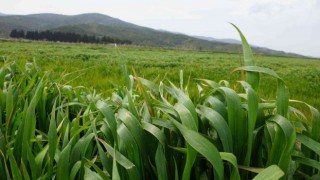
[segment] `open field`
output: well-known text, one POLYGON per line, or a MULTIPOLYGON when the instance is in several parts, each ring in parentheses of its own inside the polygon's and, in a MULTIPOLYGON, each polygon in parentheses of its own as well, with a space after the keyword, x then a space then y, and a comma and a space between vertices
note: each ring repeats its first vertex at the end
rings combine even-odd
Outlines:
MULTIPOLYGON (((232 70, 239 66, 242 55, 238 54, 211 52, 188 51, 168 49, 116 46, 108 45, 69 44, 57 43, 35 42, 19 42, 1 41, 0 46, 0 54, 2 58, 11 61, 15 60, 17 61, 24 60, 31 61, 35 60, 42 70, 52 72, 57 78, 68 73, 75 72, 67 76, 65 83, 69 83, 72 85, 81 85, 97 89, 99 93, 110 95, 120 85, 124 84, 122 64, 126 64, 128 68, 134 67, 139 76, 147 78, 158 82, 166 78, 174 82, 179 82, 179 69, 184 70, 184 77, 186 82, 191 77, 190 83, 195 83, 194 78, 203 78, 218 81, 223 79, 233 82, 241 79, 240 73, 235 73, 231 74, 232 70)), ((284 81, 290 90, 290 98, 305 101, 320 109, 320 59, 308 59, 255 55, 256 66, 268 67, 275 70, 284 81)), ((269 88, 275 86, 277 81, 267 76, 262 76, 260 87, 258 92, 262 98, 271 99, 275 98, 276 88, 269 88)), ((191 89, 191 93, 195 90, 191 89)))
POLYGON ((319 107, 319 60, 258 56, 256 66, 252 59, 252 53, 243 36, 245 66, 238 68, 242 59, 240 55, 235 54, 127 47, 122 47, 23 42, 1 42, 0 53, 4 57, 0 69, 0 179, 168 179, 249 179, 262 180, 285 179, 320 179, 319 151, 320 143, 320 112, 304 102, 289 100, 288 86, 293 98, 303 100, 319 107), (124 67, 134 67, 132 75, 128 75, 124 67), (237 72, 230 74, 235 67, 237 72), (103 96, 97 94, 94 88, 103 96))

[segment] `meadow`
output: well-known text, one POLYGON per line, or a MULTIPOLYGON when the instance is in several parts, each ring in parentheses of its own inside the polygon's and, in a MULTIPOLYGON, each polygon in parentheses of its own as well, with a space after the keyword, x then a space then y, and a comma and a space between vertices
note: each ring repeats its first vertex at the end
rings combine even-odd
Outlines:
POLYGON ((279 179, 320 179, 320 140, 319 85, 320 68, 319 60, 255 55, 255 62, 250 47, 238 29, 243 45, 243 55, 212 52, 203 52, 137 47, 50 43, 44 42, 22 42, 0 41, 0 53, 2 57, 0 75, 0 179, 175 179, 232 179, 236 180, 243 179, 268 180, 279 179))
MULTIPOLYGON (((215 52, 209 52, 189 51, 174 49, 154 48, 127 46, 101 45, 39 42, 25 42, 1 41, 0 46, 0 53, 2 60, 11 61, 19 60, 31 62, 35 61, 42 70, 51 72, 54 80, 67 74, 63 82, 72 85, 81 85, 94 88, 100 93, 107 96, 124 84, 123 65, 126 64, 128 68, 134 67, 139 76, 147 78, 158 83, 160 80, 169 79, 173 82, 179 82, 179 78, 180 70, 183 70, 185 81, 189 79, 191 84, 196 82, 195 78, 209 79, 214 81, 227 80, 233 82, 241 79, 240 73, 231 73, 235 68, 240 66, 243 60, 241 48, 238 54, 215 52)), ((304 101, 320 109, 320 59, 298 58, 282 57, 261 55, 257 54, 254 58, 256 65, 272 69, 283 79, 290 90, 290 98, 304 101)), ((258 92, 261 97, 265 99, 272 99, 275 95, 277 89, 273 88, 277 82, 268 76, 261 76, 263 82, 260 86, 258 92)), ((191 89, 190 93, 196 91, 196 89, 191 89)))

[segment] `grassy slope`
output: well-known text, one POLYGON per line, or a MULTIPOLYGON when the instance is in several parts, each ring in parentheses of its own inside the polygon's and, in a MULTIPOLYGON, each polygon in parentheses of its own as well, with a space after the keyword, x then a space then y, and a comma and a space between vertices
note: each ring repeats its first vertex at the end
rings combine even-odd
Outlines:
MULTIPOLYGON (((242 56, 238 54, 234 54, 211 52, 205 52, 174 50, 170 49, 145 48, 135 47, 119 47, 98 45, 76 44, 36 43, 6 42, 4 41, 0 43, 0 56, 8 60, 24 59, 30 61, 35 59, 40 67, 44 70, 53 71, 57 76, 71 72, 73 72, 66 81, 72 80, 75 77, 79 77, 70 83, 76 85, 83 85, 96 88, 101 93, 108 95, 118 86, 118 84, 123 82, 122 69, 121 65, 125 63, 135 68, 139 76, 158 80, 167 77, 172 81, 178 82, 180 69, 184 70, 186 81, 190 73, 191 83, 195 83, 194 78, 205 78, 215 80, 219 80, 224 79, 228 80, 239 79, 239 74, 229 74, 233 69, 237 67, 242 56)), ((320 109, 320 98, 317 92, 320 92, 320 64, 318 60, 255 55, 257 65, 273 69, 283 78, 290 90, 290 97, 305 101, 320 109)), ((271 85, 276 85, 276 81, 266 76, 262 76, 262 85, 259 90, 261 97, 272 100, 275 96, 276 89, 270 89, 271 85)))
MULTIPOLYGON (((44 14, 20 15, 0 16, 0 37, 4 38, 8 38, 12 29, 32 30, 37 30, 41 31, 46 30, 70 32, 100 36, 109 36, 113 38, 126 39, 130 40, 137 45, 157 47, 167 47, 194 50, 204 50, 230 52, 238 52, 241 48, 239 44, 230 44, 221 42, 204 40, 182 34, 172 33, 164 31, 160 31, 126 22, 119 19, 108 16, 102 14, 92 13, 69 16, 57 14, 48 14, 44 14)), ((294 57, 300 57, 300 55, 264 48, 253 47, 253 51, 265 54, 271 54, 294 57)))
POLYGON ((143 27, 116 19, 105 15, 92 13, 90 14, 84 14, 72 16, 59 15, 55 14, 38 14, 22 16, 16 16, 0 17, 0 37, 8 37, 12 29, 36 30, 47 30, 58 31, 73 32, 82 34, 86 34, 98 36, 104 36, 104 35, 116 38, 132 40, 134 44, 157 47, 178 47, 186 49, 193 49, 197 50, 201 48, 205 50, 216 50, 230 52, 235 52, 239 47, 239 45, 228 44, 224 43, 207 41, 181 34, 159 31, 149 28, 143 27))

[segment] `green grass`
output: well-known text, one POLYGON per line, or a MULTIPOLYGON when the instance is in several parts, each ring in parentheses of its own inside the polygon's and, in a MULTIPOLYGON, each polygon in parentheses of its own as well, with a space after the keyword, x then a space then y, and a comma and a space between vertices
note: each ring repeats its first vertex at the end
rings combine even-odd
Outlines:
POLYGON ((0 73, 0 179, 85 179, 89 178, 100 179, 255 179, 312 179, 319 179, 320 115, 318 110, 308 104, 319 105, 318 85, 319 81, 319 60, 261 56, 256 56, 254 61, 250 48, 239 30, 243 43, 243 58, 237 54, 186 51, 132 47, 120 47, 89 45, 19 42, 2 41, 0 52, 3 56, 0 73))
MULTIPOLYGON (((119 46, 116 48, 112 46, 77 44, 49 43, 42 42, 21 42, 1 41, 0 46, 0 53, 3 59, 10 61, 17 60, 23 60, 31 62, 36 61, 38 65, 42 70, 51 72, 54 79, 69 73, 73 73, 66 78, 65 83, 77 77, 70 85, 82 85, 97 89, 101 94, 109 95, 120 85, 124 82, 122 70, 122 65, 125 64, 129 67, 133 66, 141 77, 146 77, 151 80, 159 81, 167 78, 174 82, 179 82, 179 70, 183 69, 186 81, 191 76, 191 83, 195 83, 194 78, 203 78, 218 81, 222 79, 233 81, 238 80, 240 76, 239 73, 230 74, 233 69, 239 66, 240 62, 243 58, 240 54, 236 54, 213 52, 204 52, 151 48, 127 47, 119 46)), ((320 109, 320 97, 317 92, 320 92, 320 59, 309 59, 269 56, 256 55, 255 58, 256 65, 273 69, 282 77, 290 90, 290 97, 304 101, 320 109)), ((267 99, 274 97, 276 90, 274 86, 277 82, 271 78, 261 75, 262 81, 267 82, 260 85, 258 92, 261 97, 267 99)))
MULTIPOLYGON (((320 114, 317 109, 304 102, 289 98, 287 80, 284 75, 289 68, 277 73, 267 66, 273 63, 257 66, 253 60, 250 48, 243 37, 245 67, 238 67, 239 55, 231 54, 123 47, 119 48, 85 45, 35 44, 4 42, 6 51, 0 53, 6 54, 0 70, 0 179, 135 179, 303 179, 318 179, 320 175, 319 167, 320 145, 320 114), (84 84, 94 87, 101 85, 98 92, 104 92, 103 97, 93 89, 82 86, 84 84), (82 76, 71 82, 73 86, 69 85, 70 80, 83 72, 82 76), (49 48, 51 52, 40 53, 42 48, 49 48), (39 66, 29 62, 34 56, 39 66), (121 64, 133 65, 132 71, 121 64), (100 77, 106 70, 110 70, 110 74, 100 77), (103 79, 108 79, 112 83, 103 84, 103 79), (170 65, 170 62, 179 62, 177 66, 170 65), (233 70, 236 71, 230 76, 226 75, 233 70), (245 72, 245 79, 241 76, 240 72, 245 72), (213 73, 210 68, 218 68, 213 73), (192 80, 188 82, 190 72, 192 80), (207 57, 202 62, 200 57, 207 57), (27 47, 34 49, 22 50, 27 47), (98 51, 104 55, 100 57, 98 51), (181 61, 172 61, 176 58, 181 61), (159 75, 158 79, 152 82, 159 75)), ((310 60, 309 75, 316 66, 316 61, 310 60)), ((289 63, 289 59, 277 58, 276 63, 283 60, 289 63)), ((272 57, 257 57, 267 59, 272 57)))

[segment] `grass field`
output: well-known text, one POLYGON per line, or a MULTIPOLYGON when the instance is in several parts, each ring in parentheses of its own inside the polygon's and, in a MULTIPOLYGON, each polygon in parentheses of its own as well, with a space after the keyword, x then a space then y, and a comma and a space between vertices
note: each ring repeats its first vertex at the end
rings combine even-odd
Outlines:
MULTIPOLYGON (((72 73, 65 78, 65 83, 73 85, 81 85, 94 88, 100 93, 104 95, 109 95, 120 85, 124 84, 122 64, 126 64, 128 68, 134 67, 139 76, 148 78, 157 82, 166 78, 178 83, 180 70, 184 70, 184 77, 186 82, 190 75, 190 84, 195 83, 194 78, 202 78, 217 81, 224 79, 232 82, 241 79, 240 73, 235 73, 231 74, 232 70, 239 66, 242 56, 241 54, 236 54, 213 52, 204 52, 154 48, 132 47, 105 45, 73 44, 38 42, 23 42, 1 41, 0 46, 0 54, 2 58, 8 61, 21 60, 31 61, 35 60, 42 70, 52 72, 57 78, 68 73, 72 73)), ((269 68, 275 70, 284 81, 290 90, 290 98, 305 101, 320 109, 320 59, 309 59, 255 55, 256 65, 269 68)), ((262 82, 259 90, 259 94, 262 98, 269 99, 275 97, 276 89, 271 87, 275 86, 277 81, 267 76, 262 76, 262 82)))
POLYGON ((3 59, 0 69, 0 179, 169 179, 249 179, 262 180, 285 179, 320 179, 320 148, 320 114, 318 110, 302 101, 289 100, 289 89, 291 99, 303 100, 319 108, 319 60, 261 56, 256 56, 256 64, 252 59, 251 49, 238 29, 242 39, 245 55, 220 53, 129 47, 23 42, 1 42, 0 53, 3 59), (245 60, 241 66, 242 56, 245 60))

